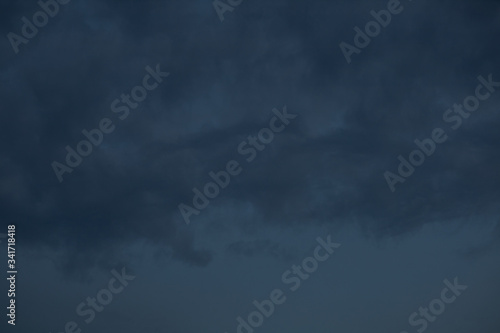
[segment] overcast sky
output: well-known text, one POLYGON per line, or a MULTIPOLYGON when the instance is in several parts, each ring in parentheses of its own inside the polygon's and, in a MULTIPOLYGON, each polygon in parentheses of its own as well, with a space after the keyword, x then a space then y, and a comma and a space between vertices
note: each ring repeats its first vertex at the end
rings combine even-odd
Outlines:
MULTIPOLYGON (((41 26, 30 30, 35 12, 42 10, 37 1, 0 1, 0 85, 0 233, 7 233, 7 225, 16 225, 16 326, 7 324, 8 282, 1 283, 2 332, 64 332, 68 322, 76 322, 75 332, 120 332, 237 333, 239 315, 245 320, 276 288, 287 298, 253 332, 275 332, 354 333, 360 332, 498 333, 500 300, 500 154, 500 43, 500 1, 415 0, 389 1, 264 0, 220 1, 215 9, 213 0, 75 0, 46 9, 53 15, 35 15, 41 26), (281 276, 313 255, 328 237, 339 246, 311 273, 294 292, 281 276), (78 306, 114 282, 123 269, 132 277, 94 319, 77 314, 78 306), (228 162, 233 168, 229 184, 201 209, 193 191, 212 181, 210 173, 228 169, 228 162), (97 129, 91 151, 76 167, 68 166, 66 146, 76 150, 86 131, 97 129), (365 24, 376 19, 370 12, 388 9, 394 11, 376 36, 355 38, 357 26, 365 34, 365 24), (420 324, 411 325, 409 317, 431 303, 446 306, 433 320, 414 317, 420 324), (424 157, 422 165, 397 167, 418 148, 415 139, 428 144, 412 157, 424 157), (443 290, 455 281, 464 287, 449 304, 442 301, 443 290), (469 102, 480 101, 475 111, 453 109, 470 95, 469 102), (436 128, 442 143, 429 143, 436 128), (142 101, 121 99, 127 95, 140 96, 142 101), (400 173, 414 168, 408 178, 400 173)), ((0 238, 0 266, 7 270, 7 238, 0 238)))

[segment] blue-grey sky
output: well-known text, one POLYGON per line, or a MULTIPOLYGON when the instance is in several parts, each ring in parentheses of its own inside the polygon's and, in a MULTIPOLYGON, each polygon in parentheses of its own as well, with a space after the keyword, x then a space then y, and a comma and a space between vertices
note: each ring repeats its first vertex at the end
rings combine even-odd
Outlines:
MULTIPOLYGON (((82 332, 128 332, 237 333, 238 317, 246 319, 256 309, 252 302, 269 299, 272 291, 279 288, 286 298, 254 332, 384 332, 497 333, 499 329, 500 185, 500 115, 500 1, 426 1, 226 0, 68 1, 0 1, 0 87, 0 233, 7 233, 7 225, 16 225, 16 326, 9 325, 3 309, 2 332, 64 332, 66 323, 74 321, 82 332), (282 275, 315 254, 319 238, 326 239, 341 245, 293 292, 282 275), (115 282, 122 268, 135 277, 91 320, 77 313, 80 304, 115 282), (241 170, 204 208, 195 207, 193 187, 200 190, 233 160, 241 170), (454 279, 468 287, 446 305, 443 313, 412 326, 408 318, 437 299, 454 279), (425 161, 406 177, 399 172, 400 156, 408 162, 418 140, 428 143, 437 128, 444 142, 421 148, 425 161), (79 142, 86 139, 83 130, 101 129, 91 153, 73 168, 66 162, 67 146, 77 151, 79 142), (389 13, 393 12, 383 28, 362 48, 355 29, 375 20, 371 11, 389 13), (51 16, 33 32, 29 26, 46 2, 51 16), (469 102, 479 101, 478 110, 456 109, 470 95, 469 102), (148 93, 141 102, 125 101, 122 94, 140 96, 140 91, 148 93), (340 46, 342 41, 357 49, 346 58, 340 46), (178 205, 190 206, 189 223, 185 222, 178 205), (251 141, 272 133, 269 143, 251 141), (388 184, 387 171, 401 181, 388 184), (58 176, 53 165, 69 169, 58 176)), ((0 265, 7 272, 7 238, 0 238, 0 265)), ((1 308, 8 306, 8 283, 1 284, 1 308)))

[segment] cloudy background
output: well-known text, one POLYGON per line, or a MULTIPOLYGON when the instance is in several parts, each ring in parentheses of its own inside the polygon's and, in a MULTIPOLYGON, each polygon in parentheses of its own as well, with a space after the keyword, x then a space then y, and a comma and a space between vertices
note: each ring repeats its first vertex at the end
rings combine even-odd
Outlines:
MULTIPOLYGON (((11 224, 16 224, 18 282, 16 327, 9 326, 3 313, 2 332, 63 332, 67 321, 76 321, 83 332, 127 332, 236 333, 236 316, 246 317, 254 308, 251 301, 267 299, 272 289, 282 289, 288 299, 254 332, 417 332, 408 323, 408 316, 440 295, 444 280, 456 278, 469 288, 428 327, 427 332, 454 333, 479 332, 499 332, 500 184, 500 92, 496 92, 454 132, 441 118, 445 110, 474 92, 479 74, 500 81, 500 1, 402 1, 403 11, 347 65, 338 43, 353 43, 355 25, 362 27, 371 19, 370 11, 384 9, 388 1, 245 0, 220 20, 210 0, 172 1, 70 1, 16 54, 6 36, 10 31, 20 35, 23 15, 30 18, 40 9, 36 1, 0 1, 0 31, 4 37, 0 47, 0 203, 1 233, 11 224), (181 203, 191 204, 193 187, 202 188, 210 171, 220 171, 232 158, 240 162, 244 170, 187 226, 177 207, 181 203), (392 194, 383 176, 385 171, 397 172, 399 154, 406 157, 415 147, 413 140, 427 138, 435 127, 443 127, 450 138, 392 194), (80 131, 93 129, 103 117, 112 119, 117 128, 60 184, 50 164, 54 161, 64 163, 66 144, 74 148, 84 138, 80 131), (283 272, 312 254, 318 237, 327 237, 343 245, 294 293, 280 280, 283 272), (74 312, 78 304, 108 285, 112 270, 124 267, 136 277, 89 325, 74 312), (268 125, 274 107, 280 110, 286 105, 288 112, 299 115, 250 164, 236 151, 239 143, 268 125), (157 66, 171 74, 122 122, 109 108, 113 100, 142 82, 146 66, 157 66)), ((7 311, 6 280, 1 284, 2 308, 7 311)), ((7 255, 5 239, 0 245, 6 272, 7 255)))

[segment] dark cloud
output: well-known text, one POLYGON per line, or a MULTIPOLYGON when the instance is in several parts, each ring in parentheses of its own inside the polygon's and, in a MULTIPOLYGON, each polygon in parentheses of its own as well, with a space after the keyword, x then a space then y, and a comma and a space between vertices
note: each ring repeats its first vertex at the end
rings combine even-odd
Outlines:
MULTIPOLYGON (((421 167, 393 195, 382 177, 384 170, 396 171, 398 154, 406 155, 414 149, 413 139, 428 137, 434 127, 443 127, 442 114, 453 102, 460 102, 474 90, 478 74, 498 77, 496 31, 497 3, 487 2, 473 5, 468 3, 410 4, 347 66, 337 45, 341 40, 352 42, 353 27, 369 20, 369 9, 381 7, 385 2, 350 5, 322 2, 306 3, 278 1, 269 4, 249 3, 237 8, 221 25, 209 2, 109 2, 69 3, 61 11, 15 58, 6 42, 2 57, 7 60, 1 74, 4 83, 2 120, 3 146, 2 196, 10 204, 3 210, 5 217, 17 215, 30 222, 30 242, 48 242, 37 237, 42 229, 74 239, 81 252, 92 242, 103 247, 124 239, 144 237, 155 242, 165 241, 182 253, 175 257, 197 263, 206 262, 190 242, 181 246, 173 235, 179 232, 177 204, 191 199, 191 188, 205 184, 208 172, 222 167, 227 160, 237 157, 236 144, 265 125, 273 108, 288 105, 290 112, 302 115, 265 150, 217 200, 227 197, 252 204, 265 223, 346 223, 354 219, 374 233, 401 233, 433 221, 475 214, 494 214, 499 193, 497 187, 496 128, 498 96, 494 95, 421 167), (65 159, 65 145, 75 146, 82 137, 81 130, 94 128, 104 116, 113 119, 118 129, 59 185, 49 163, 65 159), (111 101, 142 81, 145 66, 158 64, 171 74, 126 121, 119 121, 110 110, 111 101)), ((38 8, 10 4, 12 18, 38 8)), ((4 32, 19 29, 19 20, 1 25, 4 32)))
MULTIPOLYGON (((0 45, 0 101, 0 217, 7 224, 16 223, 22 232, 23 243, 35 253, 47 253, 56 269, 76 279, 95 269, 108 270, 131 260, 122 250, 140 241, 157 253, 158 262, 210 271, 224 260, 219 248, 244 259, 268 257, 287 262, 295 251, 258 231, 327 228, 337 230, 354 225, 368 239, 385 239, 414 234, 436 223, 448 225, 465 220, 479 228, 498 217, 499 187, 499 92, 495 93, 454 132, 442 119, 444 111, 474 92, 479 74, 500 81, 499 55, 500 1, 402 1, 405 9, 347 65, 338 44, 342 41, 353 43, 354 28, 371 20, 370 11, 383 9, 388 1, 244 1, 220 23, 211 1, 80 1, 72 0, 15 55, 6 37, 0 45), (208 172, 222 170, 230 159, 239 160, 244 171, 187 226, 178 211, 178 203, 191 203, 194 187, 201 188, 209 179, 208 172), (399 154, 406 157, 416 147, 412 140, 428 138, 435 127, 444 127, 450 138, 392 194, 383 176, 385 171, 397 172, 399 154), (96 128, 103 117, 112 119, 117 128, 60 184, 51 167, 53 161, 64 162, 66 144, 74 148, 83 137, 81 130, 96 128), (273 108, 284 108, 299 116, 250 164, 237 151, 238 144, 269 124, 273 108), (148 65, 171 73, 123 122, 109 109, 112 101, 142 82, 148 65), (213 227, 214 234, 203 233, 213 227)), ((36 2, 4 1, 0 6, 0 34, 20 33, 22 16, 30 17, 39 8, 36 2)), ((493 237, 470 254, 487 253, 496 250, 500 237, 493 237)))

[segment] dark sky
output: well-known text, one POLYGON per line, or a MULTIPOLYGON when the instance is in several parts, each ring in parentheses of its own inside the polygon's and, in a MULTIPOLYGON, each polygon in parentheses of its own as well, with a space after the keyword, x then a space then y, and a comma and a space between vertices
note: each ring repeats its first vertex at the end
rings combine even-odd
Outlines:
MULTIPOLYGON (((74 0, 62 5, 34 34, 13 46, 12 37, 23 39, 23 28, 41 8, 37 1, 1 0, 0 86, 0 233, 7 233, 7 225, 16 225, 16 326, 6 324, 8 282, 1 283, 2 332, 64 332, 65 323, 75 321, 82 332, 118 332, 237 333, 238 317, 246 319, 256 309, 252 302, 267 300, 274 289, 280 289, 286 298, 255 332, 327 333, 389 332, 498 333, 500 300, 500 130, 500 1, 403 0, 389 23, 347 62, 339 44, 355 45, 356 26, 365 32, 365 24, 375 19, 369 12, 384 10, 394 1, 248 0, 222 0, 223 5, 233 4, 221 20, 211 0, 163 1, 74 0), (242 169, 216 197, 185 222, 178 205, 193 206, 194 187, 202 192, 212 173, 223 171, 232 160, 242 169), (315 252, 319 238, 328 239, 342 245, 292 292, 281 276, 315 252), (76 311, 78 305, 99 293, 122 268, 135 277, 88 324, 76 311), (427 324, 410 325, 409 317, 421 307, 428 307, 455 278, 468 288, 427 324), (79 142, 87 139, 81 131, 98 129, 103 120, 113 132, 95 135, 91 153, 60 180, 53 169, 54 161, 68 170, 66 146, 76 150, 79 142), (418 155, 426 160, 407 177, 398 173, 398 166, 418 148, 415 139, 429 144, 418 155), (480 100, 473 96, 483 96, 474 112, 456 105, 480 100), (443 143, 430 143, 434 129, 442 129, 443 143), (121 97, 148 93, 138 104, 121 97), (398 180, 391 192, 386 171, 398 180), (257 134, 275 136, 265 145, 257 134), (281 131, 262 130, 280 125, 281 131)), ((7 238, 0 238, 0 265, 7 275, 7 238)))

